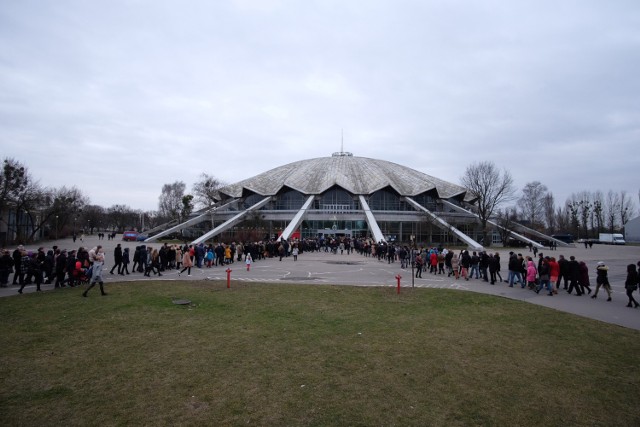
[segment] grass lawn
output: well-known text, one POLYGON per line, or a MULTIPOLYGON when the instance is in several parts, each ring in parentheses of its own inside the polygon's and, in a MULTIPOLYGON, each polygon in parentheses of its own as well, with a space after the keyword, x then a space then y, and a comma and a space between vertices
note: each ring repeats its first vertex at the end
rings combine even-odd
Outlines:
POLYGON ((95 287, 86 299, 77 288, 0 299, 0 316, 4 324, 0 339, 0 426, 35 425, 260 425, 365 426, 378 425, 631 426, 640 426, 640 332, 536 306, 481 294, 435 289, 405 290, 398 296, 393 288, 362 288, 341 286, 244 284, 233 283, 230 290, 222 282, 146 282, 109 284, 104 298, 95 287), (194 306, 173 305, 174 298, 189 298, 194 306))

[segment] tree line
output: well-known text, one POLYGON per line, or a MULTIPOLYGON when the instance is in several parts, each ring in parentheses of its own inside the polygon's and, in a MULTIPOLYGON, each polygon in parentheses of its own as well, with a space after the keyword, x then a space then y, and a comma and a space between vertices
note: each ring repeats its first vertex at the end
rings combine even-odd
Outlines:
MULTIPOLYGON (((488 221, 494 219, 507 230, 515 222, 548 235, 563 233, 573 234, 577 239, 586 239, 597 238, 600 232, 622 232, 626 223, 637 215, 637 209, 631 196, 624 191, 608 190, 605 194, 602 190, 574 192, 562 205, 556 206, 553 194, 546 185, 538 181, 529 182, 521 189, 519 195, 514 185, 512 176, 506 169, 501 171, 490 161, 475 163, 467 167, 461 180, 462 185, 467 188, 476 202, 474 208, 480 219, 484 242, 489 230, 488 221)), ((638 196, 640 200, 640 190, 638 196)))
POLYGON ((162 188, 157 212, 134 209, 127 205, 117 204, 107 207, 91 204, 90 197, 75 186, 48 187, 35 180, 26 165, 14 158, 4 158, 0 177, 0 231, 4 231, 4 239, 0 240, 0 245, 18 242, 24 243, 36 240, 40 237, 51 238, 62 238, 77 234, 108 230, 121 232, 132 229, 148 229, 174 219, 184 219, 197 207, 209 207, 213 205, 217 189, 223 184, 215 178, 203 173, 193 187, 192 194, 185 194, 186 186, 183 182, 165 184, 162 188))

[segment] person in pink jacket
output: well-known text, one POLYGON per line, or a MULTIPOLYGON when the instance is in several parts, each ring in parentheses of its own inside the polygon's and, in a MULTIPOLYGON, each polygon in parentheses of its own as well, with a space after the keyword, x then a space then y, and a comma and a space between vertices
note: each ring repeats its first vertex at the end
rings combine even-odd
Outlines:
POLYGON ((527 271, 526 278, 529 289, 535 289, 536 287, 536 282, 537 270, 531 258, 532 257, 527 257, 527 271))

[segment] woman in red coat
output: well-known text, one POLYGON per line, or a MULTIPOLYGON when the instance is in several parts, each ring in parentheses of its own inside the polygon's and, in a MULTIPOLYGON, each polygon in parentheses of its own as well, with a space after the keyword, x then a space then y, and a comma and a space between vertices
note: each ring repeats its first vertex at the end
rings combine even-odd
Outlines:
POLYGON ((437 274, 438 262, 438 256, 436 252, 437 251, 432 251, 430 255, 430 272, 434 274, 437 274))
POLYGON ((549 264, 550 274, 549 272, 550 278, 550 282, 552 283, 553 287, 553 293, 556 294, 558 293, 557 284, 558 279, 560 274, 560 266, 558 262, 556 261, 555 257, 550 257, 548 264, 549 264))

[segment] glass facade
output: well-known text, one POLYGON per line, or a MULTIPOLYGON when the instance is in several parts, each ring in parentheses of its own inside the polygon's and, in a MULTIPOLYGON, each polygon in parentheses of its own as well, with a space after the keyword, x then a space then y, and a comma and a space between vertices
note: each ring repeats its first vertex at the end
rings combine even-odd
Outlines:
MULTIPOLYGON (((370 208, 379 218, 384 212, 416 215, 414 220, 397 221, 386 221, 378 218, 378 225, 386 240, 408 245, 413 239, 418 246, 431 246, 439 245, 452 246, 461 244, 454 233, 437 225, 434 220, 423 212, 418 212, 393 189, 389 187, 377 191, 366 198, 370 208)), ((357 197, 345 190, 336 186, 317 196, 308 211, 326 219, 304 219, 298 228, 301 238, 316 238, 320 235, 329 236, 350 235, 355 238, 372 237, 367 222, 363 220, 348 219, 351 214, 363 218, 362 208, 357 197)), ((232 235, 246 233, 250 230, 255 234, 259 233, 265 236, 278 236, 289 225, 289 220, 276 219, 259 221, 248 219, 224 233, 224 238, 231 238, 232 235)), ((268 204, 261 209, 263 217, 279 211, 299 211, 308 197, 298 191, 285 188, 268 204)), ((411 198, 433 212, 443 213, 442 205, 438 203, 435 190, 411 198)), ((449 222, 463 233, 478 241, 481 236, 476 222, 459 222, 450 217, 449 222)), ((262 195, 252 194, 244 199, 242 206, 246 209, 263 199, 262 195)))
POLYGON ((394 191, 385 189, 376 192, 368 198, 369 208, 373 211, 405 211, 409 209, 406 202, 394 191))
POLYGON ((276 196, 276 199, 272 206, 273 209, 278 210, 299 210, 303 205, 306 199, 304 195, 297 191, 293 190, 289 190, 281 193, 276 196))
POLYGON ((316 198, 314 202, 314 209, 328 213, 347 213, 359 209, 359 203, 356 202, 354 197, 345 190, 336 187, 331 189, 324 193, 319 197, 316 198))

